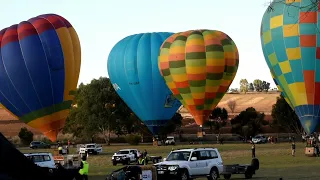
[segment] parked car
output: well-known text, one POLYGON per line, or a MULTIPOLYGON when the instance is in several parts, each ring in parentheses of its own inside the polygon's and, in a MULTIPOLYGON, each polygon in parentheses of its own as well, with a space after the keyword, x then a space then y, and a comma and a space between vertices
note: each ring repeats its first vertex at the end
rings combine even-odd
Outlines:
POLYGON ((168 136, 165 142, 166 145, 175 145, 175 140, 174 136, 168 136))
POLYGON ((136 149, 123 149, 119 151, 112 156, 112 162, 115 167, 118 163, 124 164, 122 165, 127 165, 134 162, 137 162, 138 158, 140 155, 139 151, 136 149))
POLYGON ((88 154, 92 154, 96 155, 102 152, 102 146, 95 143, 89 143, 91 144, 79 145, 79 149, 78 150, 79 154, 85 154, 87 152, 88 154))
POLYGON ((262 135, 258 135, 252 138, 252 142, 256 144, 265 143, 269 142, 268 141, 267 137, 266 137, 262 135))
POLYGON ((44 152, 42 153, 25 153, 24 155, 29 159, 36 164, 41 167, 45 167, 54 169, 56 168, 55 164, 54 159, 51 153, 48 153, 44 152))
POLYGON ((167 158, 164 158, 164 161, 159 163, 155 164, 157 171, 157 175, 159 179, 175 179, 188 180, 194 178, 203 177, 207 177, 211 180, 217 180, 223 171, 223 162, 219 152, 216 148, 196 148, 192 149, 183 149, 171 151, 167 158))
POLYGON ((51 148, 51 145, 43 142, 41 141, 32 141, 30 144, 30 148, 34 149, 47 148, 51 148))

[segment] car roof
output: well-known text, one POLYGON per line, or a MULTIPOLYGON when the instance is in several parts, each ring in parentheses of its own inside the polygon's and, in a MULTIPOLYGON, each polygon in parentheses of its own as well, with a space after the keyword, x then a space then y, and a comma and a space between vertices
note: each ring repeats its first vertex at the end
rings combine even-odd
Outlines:
POLYGON ((122 149, 120 150, 118 151, 125 151, 136 150, 138 149, 122 149))
POLYGON ((192 148, 188 149, 179 149, 171 151, 173 152, 177 152, 186 151, 190 151, 205 150, 218 150, 215 148, 192 148))
POLYGON ((24 153, 25 156, 38 155, 53 155, 51 153, 45 152, 37 152, 35 153, 24 153))

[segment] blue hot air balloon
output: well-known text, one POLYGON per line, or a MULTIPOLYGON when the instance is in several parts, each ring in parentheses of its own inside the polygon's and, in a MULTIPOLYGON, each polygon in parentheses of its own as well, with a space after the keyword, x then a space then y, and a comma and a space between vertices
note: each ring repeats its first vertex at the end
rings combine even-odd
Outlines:
POLYGON ((157 135, 160 127, 165 125, 170 120, 181 105, 179 101, 172 96, 172 93, 167 86, 158 69, 158 57, 161 44, 174 33, 163 32, 155 33, 142 33, 129 36, 119 41, 112 49, 108 58, 108 71, 109 77, 114 88, 118 94, 131 109, 144 123, 154 135, 157 135))

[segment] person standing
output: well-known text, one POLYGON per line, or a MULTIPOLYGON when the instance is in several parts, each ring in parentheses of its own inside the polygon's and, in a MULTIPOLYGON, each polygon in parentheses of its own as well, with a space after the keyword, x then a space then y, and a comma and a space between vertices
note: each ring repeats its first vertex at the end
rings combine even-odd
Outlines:
POLYGON ((295 156, 295 152, 296 148, 295 142, 292 142, 291 148, 292 154, 292 156, 295 156))
POLYGON ((138 161, 137 165, 145 165, 145 159, 141 156, 143 155, 140 155, 138 161))
POLYGON ((252 158, 255 158, 255 145, 253 141, 252 143, 252 148, 251 146, 252 154, 252 158))
POLYGON ((88 179, 89 163, 85 160, 87 160, 87 156, 83 155, 85 156, 82 156, 82 160, 80 165, 79 176, 80 177, 79 180, 88 180, 88 179))

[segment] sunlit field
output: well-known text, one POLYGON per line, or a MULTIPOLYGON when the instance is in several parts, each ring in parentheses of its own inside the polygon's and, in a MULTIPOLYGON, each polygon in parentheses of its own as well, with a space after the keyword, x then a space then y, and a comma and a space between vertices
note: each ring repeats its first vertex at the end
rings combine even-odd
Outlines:
MULTIPOLYGON (((253 177, 253 179, 278 179, 281 177, 284 179, 319 179, 320 175, 320 158, 316 157, 306 157, 304 154, 304 150, 305 144, 299 143, 297 145, 296 157, 291 157, 291 144, 287 143, 281 143, 279 144, 260 144, 256 145, 256 155, 260 162, 260 168, 253 177)), ((101 180, 105 179, 106 175, 114 170, 122 167, 121 165, 113 166, 111 162, 111 156, 117 151, 123 148, 135 148, 141 151, 145 149, 148 151, 149 155, 154 155, 166 157, 172 148, 176 149, 183 148, 212 147, 218 148, 223 158, 224 164, 235 164, 242 163, 249 164, 251 161, 251 148, 250 144, 229 144, 219 145, 215 144, 209 145, 188 145, 166 146, 159 146, 157 147, 150 145, 131 146, 119 145, 103 146, 103 153, 99 155, 90 155, 88 160, 90 164, 90 179, 97 180, 101 179, 101 180)), ((244 179, 244 175, 233 175, 231 179, 244 179)), ((21 148, 21 152, 32 152, 36 151, 26 148, 21 148)), ((38 151, 49 151, 53 152, 53 148, 49 150, 35 150, 38 151)), ((75 153, 76 148, 71 149, 71 153, 75 153)))

